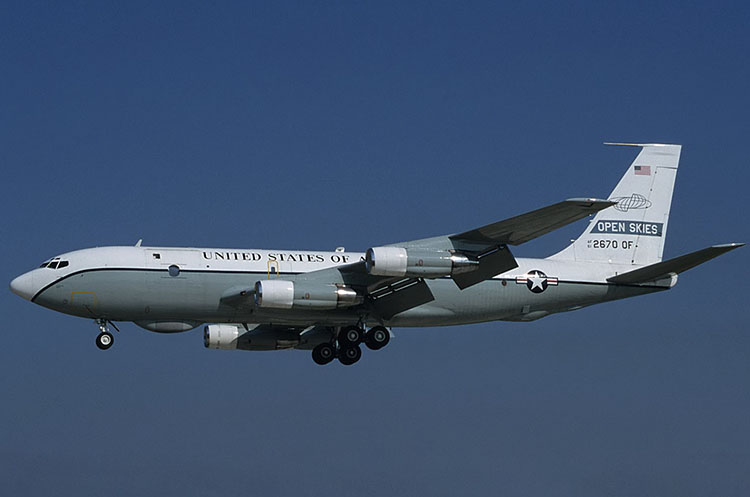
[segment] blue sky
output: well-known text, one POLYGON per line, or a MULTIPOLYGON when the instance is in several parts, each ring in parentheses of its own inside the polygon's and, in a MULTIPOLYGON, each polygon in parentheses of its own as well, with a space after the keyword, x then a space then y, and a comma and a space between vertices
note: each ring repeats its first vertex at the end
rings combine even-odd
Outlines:
MULTIPOLYGON (((364 250, 373 245, 464 230, 573 196, 607 196, 635 154, 633 150, 601 146, 602 141, 668 142, 684 144, 665 254, 675 256, 716 243, 750 240, 747 216, 750 47, 750 10, 744 2, 519 3, 289 2, 267 3, 149 2, 5 2, 0 17, 0 163, 2 167, 2 275, 6 282, 55 254, 88 246, 143 243, 155 245, 364 250)), ((316 367, 305 352, 253 353, 205 350, 199 331, 165 337, 124 323, 115 346, 104 354, 94 347, 95 325, 31 305, 7 291, 0 300, 5 321, 0 360, 0 477, 7 492, 28 495, 415 495, 746 495, 750 490, 750 341, 746 321, 747 248, 686 273, 671 292, 613 303, 528 323, 497 323, 434 329, 400 329, 386 350, 366 354, 355 367, 316 367)), ((515 249, 518 256, 546 256, 584 229, 580 223, 515 249)))

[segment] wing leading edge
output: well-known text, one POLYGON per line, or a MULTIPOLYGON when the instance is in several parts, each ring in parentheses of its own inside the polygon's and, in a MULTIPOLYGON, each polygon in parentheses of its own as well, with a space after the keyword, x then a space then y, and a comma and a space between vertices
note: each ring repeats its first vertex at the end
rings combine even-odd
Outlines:
POLYGON ((456 241, 491 245, 496 244, 519 245, 614 205, 618 202, 592 198, 573 198, 504 220, 493 223, 468 231, 450 236, 449 238, 456 241))

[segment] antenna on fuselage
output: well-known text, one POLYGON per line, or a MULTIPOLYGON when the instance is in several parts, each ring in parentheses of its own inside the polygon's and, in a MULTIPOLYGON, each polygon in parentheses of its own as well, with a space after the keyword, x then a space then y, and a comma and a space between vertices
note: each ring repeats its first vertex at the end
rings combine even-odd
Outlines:
POLYGON ((141 247, 142 241, 144 240, 140 239, 136 242, 135 247, 141 247))

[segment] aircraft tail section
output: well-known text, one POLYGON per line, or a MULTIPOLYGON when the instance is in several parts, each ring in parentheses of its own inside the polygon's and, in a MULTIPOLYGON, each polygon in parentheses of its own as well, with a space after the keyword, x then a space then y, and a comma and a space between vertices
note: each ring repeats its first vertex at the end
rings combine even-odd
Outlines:
POLYGON ((549 258, 553 259, 618 263, 622 264, 647 265, 660 262, 662 258, 673 191, 681 150, 681 145, 655 144, 635 144, 607 143, 611 145, 625 145, 641 147, 641 151, 626 172, 609 197, 610 201, 617 202, 614 206, 597 213, 581 236, 565 249, 549 258))

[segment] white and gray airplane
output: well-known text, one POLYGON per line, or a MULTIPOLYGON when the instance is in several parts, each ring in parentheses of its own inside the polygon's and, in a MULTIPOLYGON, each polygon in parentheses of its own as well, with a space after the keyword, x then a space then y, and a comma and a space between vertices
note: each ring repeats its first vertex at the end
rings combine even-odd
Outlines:
POLYGON ((576 310, 590 305, 670 289, 677 283, 678 274, 744 244, 717 245, 662 262, 662 257, 675 178, 682 146, 659 144, 620 144, 640 147, 640 152, 608 199, 572 198, 525 214, 460 233, 369 248, 363 253, 338 250, 334 252, 238 249, 148 247, 142 246, 89 248, 59 255, 11 281, 10 289, 19 296, 56 311, 95 320, 100 332, 95 343, 101 349, 108 349, 114 341, 108 327, 116 321, 131 321, 147 330, 164 333, 183 332, 211 322, 203 329, 206 348, 255 350, 310 349, 315 363, 326 364, 335 359, 348 366, 361 358, 361 342, 374 351, 390 343, 391 327, 430 327, 494 321, 532 321, 554 313, 576 310), (581 236, 561 251, 544 259, 515 258, 509 249, 592 214, 592 218, 581 236))

